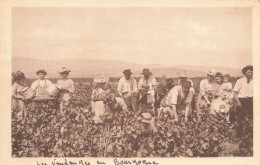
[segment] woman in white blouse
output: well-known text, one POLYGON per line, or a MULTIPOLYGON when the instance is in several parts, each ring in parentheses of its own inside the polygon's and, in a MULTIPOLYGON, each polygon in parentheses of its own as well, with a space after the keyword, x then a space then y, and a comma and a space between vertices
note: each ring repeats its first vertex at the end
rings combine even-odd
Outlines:
POLYGON ((201 79, 200 86, 200 90, 197 101, 196 105, 198 118, 200 121, 200 117, 203 112, 204 109, 205 111, 205 108, 210 106, 212 98, 212 93, 213 87, 215 83, 215 78, 214 80, 215 75, 215 71, 213 70, 209 70, 207 73, 207 78, 202 80, 201 79))
POLYGON ((67 67, 63 67, 57 72, 60 74, 60 78, 57 82, 57 86, 60 90, 60 92, 58 100, 60 103, 60 109, 62 113, 63 111, 63 109, 67 107, 69 104, 69 102, 75 91, 75 88, 73 80, 68 78, 68 76, 71 71, 67 69, 65 68, 67 67))

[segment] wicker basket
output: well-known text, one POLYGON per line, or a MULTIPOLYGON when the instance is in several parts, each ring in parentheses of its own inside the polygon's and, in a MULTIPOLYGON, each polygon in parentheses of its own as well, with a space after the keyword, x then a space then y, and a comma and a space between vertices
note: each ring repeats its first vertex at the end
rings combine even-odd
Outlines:
POLYGON ((33 98, 33 97, 35 94, 35 93, 32 88, 28 87, 26 87, 20 92, 24 99, 25 100, 27 100, 33 98))
POLYGON ((56 99, 56 97, 51 97, 47 95, 39 95, 35 96, 35 98, 33 100, 33 101, 38 102, 47 101, 51 101, 56 99))
POLYGON ((60 90, 60 88, 56 87, 58 86, 54 84, 48 88, 47 87, 47 92, 48 90, 49 95, 53 96, 57 96, 59 94, 60 90))

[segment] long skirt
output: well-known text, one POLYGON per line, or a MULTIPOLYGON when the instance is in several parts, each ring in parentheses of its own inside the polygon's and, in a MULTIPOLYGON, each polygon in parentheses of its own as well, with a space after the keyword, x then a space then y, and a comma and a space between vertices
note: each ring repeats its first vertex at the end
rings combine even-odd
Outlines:
POLYGON ((19 113, 17 114, 19 119, 24 118, 22 117, 26 117, 27 113, 25 104, 23 100, 21 99, 12 98, 12 107, 14 108, 18 108, 19 109, 19 113))
POLYGON ((98 123, 102 122, 100 117, 104 114, 105 110, 105 107, 103 101, 92 101, 92 109, 95 114, 94 119, 96 123, 98 123))

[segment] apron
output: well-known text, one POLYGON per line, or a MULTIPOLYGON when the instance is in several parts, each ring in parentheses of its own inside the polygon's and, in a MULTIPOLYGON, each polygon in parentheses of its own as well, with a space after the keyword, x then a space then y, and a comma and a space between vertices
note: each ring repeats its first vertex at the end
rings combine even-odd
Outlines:
POLYGON ((40 86, 39 80, 38 82, 38 86, 36 92, 36 96, 43 95, 49 95, 48 90, 47 92, 47 88, 46 79, 45 82, 45 86, 40 86))

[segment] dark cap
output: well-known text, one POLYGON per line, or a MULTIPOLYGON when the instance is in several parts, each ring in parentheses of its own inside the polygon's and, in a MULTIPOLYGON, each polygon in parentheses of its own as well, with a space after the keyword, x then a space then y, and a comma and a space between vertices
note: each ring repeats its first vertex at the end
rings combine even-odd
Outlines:
POLYGON ((125 69, 123 72, 124 75, 129 75, 133 74, 130 69, 125 69))

